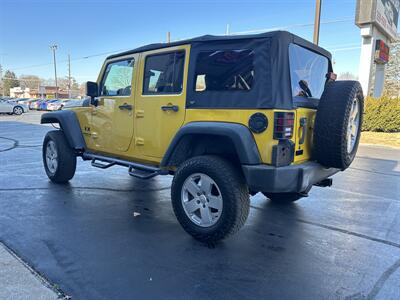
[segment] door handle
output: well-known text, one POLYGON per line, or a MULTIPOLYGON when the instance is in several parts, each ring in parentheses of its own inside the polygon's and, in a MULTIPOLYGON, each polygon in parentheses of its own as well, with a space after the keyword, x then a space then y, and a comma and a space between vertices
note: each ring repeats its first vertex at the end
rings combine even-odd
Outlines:
POLYGON ((305 139, 307 131, 307 118, 303 117, 301 118, 300 119, 300 127, 302 128, 302 132, 301 136, 299 140, 299 145, 304 144, 305 139))
POLYGON ((167 105, 165 106, 161 106, 161 109, 164 111, 171 111, 178 112, 179 110, 179 106, 175 105, 167 105))
POLYGON ((124 104, 119 106, 119 109, 124 110, 124 109, 127 110, 132 110, 133 106, 129 104, 125 103, 124 104))

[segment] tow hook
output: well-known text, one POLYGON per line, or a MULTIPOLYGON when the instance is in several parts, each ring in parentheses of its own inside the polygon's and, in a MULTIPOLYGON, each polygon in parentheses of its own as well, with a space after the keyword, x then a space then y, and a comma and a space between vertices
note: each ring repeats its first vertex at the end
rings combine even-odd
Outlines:
POLYGON ((314 184, 315 186, 324 187, 328 187, 332 186, 332 182, 333 182, 332 178, 328 178, 321 180, 321 181, 314 184))

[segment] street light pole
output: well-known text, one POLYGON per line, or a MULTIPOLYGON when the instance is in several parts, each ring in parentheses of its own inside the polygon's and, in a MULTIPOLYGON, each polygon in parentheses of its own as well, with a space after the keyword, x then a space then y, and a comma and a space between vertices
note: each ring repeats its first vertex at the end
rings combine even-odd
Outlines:
POLYGON ((314 31, 313 40, 314 44, 318 45, 319 43, 320 22, 321 10, 322 0, 316 0, 316 9, 315 14, 314 31))
POLYGON ((71 99, 71 67, 70 58, 70 54, 68 54, 68 89, 69 99, 71 99))
POLYGON ((3 75, 2 66, 0 63, 0 76, 1 92, 1 96, 4 96, 4 88, 3 75))
POLYGON ((56 61, 56 57, 55 52, 58 48, 58 45, 56 44, 52 45, 51 44, 50 48, 53 52, 54 71, 55 73, 55 83, 56 89, 55 94, 55 98, 58 98, 58 89, 57 76, 56 61))

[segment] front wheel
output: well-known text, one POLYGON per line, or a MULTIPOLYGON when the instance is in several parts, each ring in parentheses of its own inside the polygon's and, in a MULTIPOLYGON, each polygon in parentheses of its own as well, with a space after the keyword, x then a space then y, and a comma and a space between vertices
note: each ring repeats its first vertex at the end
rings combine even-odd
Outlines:
POLYGON ((174 177, 171 188, 171 195, 173 208, 176 216, 179 222, 186 232, 193 236, 194 238, 203 242, 214 242, 223 239, 236 232, 242 227, 246 220, 249 212, 249 195, 248 188, 242 175, 239 170, 226 160, 216 156, 199 156, 190 159, 183 163, 178 169, 174 177))
POLYGON ((49 131, 46 135, 43 143, 42 154, 44 166, 47 175, 50 180, 56 183, 65 183, 69 181, 74 176, 76 168, 76 156, 73 150, 69 145, 65 137, 63 132, 60 130, 55 130, 53 131, 49 131))

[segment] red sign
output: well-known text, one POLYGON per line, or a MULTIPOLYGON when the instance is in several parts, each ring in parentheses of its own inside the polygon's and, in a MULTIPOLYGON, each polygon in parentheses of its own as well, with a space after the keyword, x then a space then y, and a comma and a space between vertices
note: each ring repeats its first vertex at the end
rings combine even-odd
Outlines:
POLYGON ((375 57, 374 59, 377 64, 384 64, 388 63, 389 59, 389 47, 385 42, 381 40, 377 40, 376 42, 375 49, 375 57))

